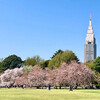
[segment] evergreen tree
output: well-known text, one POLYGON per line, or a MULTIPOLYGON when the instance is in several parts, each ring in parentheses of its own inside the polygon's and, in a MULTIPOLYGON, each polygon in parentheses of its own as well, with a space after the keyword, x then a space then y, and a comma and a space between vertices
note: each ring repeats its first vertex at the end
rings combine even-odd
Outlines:
POLYGON ((59 50, 55 52, 53 56, 50 58, 52 59, 58 54, 62 54, 64 51, 60 49, 59 50))
POLYGON ((95 71, 100 73, 100 55, 99 58, 98 56, 94 62, 94 67, 93 67, 95 71))
POLYGON ((3 60, 1 67, 3 67, 3 69, 12 69, 16 67, 21 67, 22 61, 23 60, 19 57, 15 55, 11 55, 9 56, 3 60))

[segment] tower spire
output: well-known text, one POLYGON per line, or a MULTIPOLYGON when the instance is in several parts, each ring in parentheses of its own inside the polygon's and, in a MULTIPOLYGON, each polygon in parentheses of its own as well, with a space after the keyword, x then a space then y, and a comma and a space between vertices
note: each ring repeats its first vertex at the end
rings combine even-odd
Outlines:
POLYGON ((91 14, 90 14, 89 27, 88 28, 86 40, 86 43, 90 42, 93 43, 94 41, 94 37, 92 25, 91 14))
POLYGON ((90 12, 90 18, 89 25, 92 26, 91 14, 90 12))

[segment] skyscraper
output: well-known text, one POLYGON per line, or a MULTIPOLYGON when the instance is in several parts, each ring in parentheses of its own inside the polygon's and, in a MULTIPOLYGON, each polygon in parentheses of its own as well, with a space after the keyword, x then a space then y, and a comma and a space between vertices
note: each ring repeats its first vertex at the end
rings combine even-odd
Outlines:
POLYGON ((95 39, 93 30, 92 25, 91 14, 90 17, 89 25, 86 38, 84 49, 84 62, 86 62, 96 59, 96 39, 95 39))

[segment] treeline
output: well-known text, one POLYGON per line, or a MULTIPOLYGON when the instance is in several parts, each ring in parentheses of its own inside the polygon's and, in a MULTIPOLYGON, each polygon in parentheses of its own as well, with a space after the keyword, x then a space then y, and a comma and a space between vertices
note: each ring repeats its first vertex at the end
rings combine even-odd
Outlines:
MULTIPOLYGON (((46 70, 48 68, 50 70, 55 70, 55 69, 60 67, 62 63, 70 64, 71 61, 74 60, 78 62, 79 62, 79 61, 76 55, 71 51, 67 50, 68 51, 59 50, 57 51, 56 51, 52 57, 50 58, 52 59, 44 60, 39 56, 29 57, 23 61, 22 61, 21 57, 19 57, 15 55, 11 55, 7 57, 4 59, 0 59, 0 74, 1 74, 5 71, 9 69, 13 69, 22 67, 23 69, 23 73, 26 75, 32 71, 33 71, 33 67, 36 66, 37 66, 43 70, 46 70)), ((88 63, 83 63, 87 66, 93 71, 94 71, 94 72, 96 75, 97 76, 95 81, 94 82, 95 85, 99 88, 100 88, 100 58, 99 56, 96 60, 87 62, 88 63)), ((77 72, 73 72, 73 74, 75 73, 77 72)))
MULTIPOLYGON (((73 52, 68 50, 66 51, 64 51, 60 49, 61 50, 56 51, 54 54, 51 58, 52 59, 45 60, 43 59, 39 56, 29 57, 23 61, 22 61, 21 57, 19 57, 16 55, 11 55, 7 57, 4 59, 0 59, 0 72, 2 72, 8 69, 13 69, 17 67, 18 68, 19 68, 24 65, 26 66, 27 64, 27 66, 31 65, 32 66, 37 65, 44 69, 47 68, 52 69, 57 68, 62 64, 60 63, 66 62, 67 64, 71 62, 70 61, 74 60, 79 61, 77 57, 73 52)), ((100 73, 100 58, 99 56, 96 60, 92 61, 91 61, 84 63, 86 65, 94 71, 95 73, 99 75, 100 73)))
POLYGON ((54 67, 58 67, 62 64, 60 63, 67 62, 65 63, 70 63, 71 60, 77 60, 78 62, 78 59, 76 55, 71 51, 66 50, 68 51, 57 50, 59 51, 55 51, 57 52, 55 53, 54 54, 51 58, 50 60, 44 60, 41 58, 39 57, 41 56, 28 57, 26 60, 22 61, 21 57, 19 57, 15 55, 11 55, 6 58, 5 59, 0 61, 0 72, 4 71, 8 69, 12 69, 17 67, 18 68, 24 65, 29 65, 27 66, 31 65, 32 66, 37 65, 44 69, 47 67, 51 69, 56 68, 54 67))

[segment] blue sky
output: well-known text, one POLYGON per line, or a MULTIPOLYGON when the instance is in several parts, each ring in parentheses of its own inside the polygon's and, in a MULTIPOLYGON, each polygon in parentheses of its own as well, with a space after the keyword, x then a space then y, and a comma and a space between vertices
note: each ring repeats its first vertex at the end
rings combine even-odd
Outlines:
POLYGON ((23 60, 27 58, 27 57, 31 57, 37 55, 44 59, 50 59, 50 58, 58 49, 67 50, 72 50, 78 57, 83 63, 84 59, 84 48, 85 40, 89 23, 90 13, 92 14, 92 23, 96 39, 97 47, 97 56, 100 56, 100 28, 100 1, 98 0, 0 0, 0 58, 4 58, 10 55, 15 54, 18 56, 20 56, 23 60))

